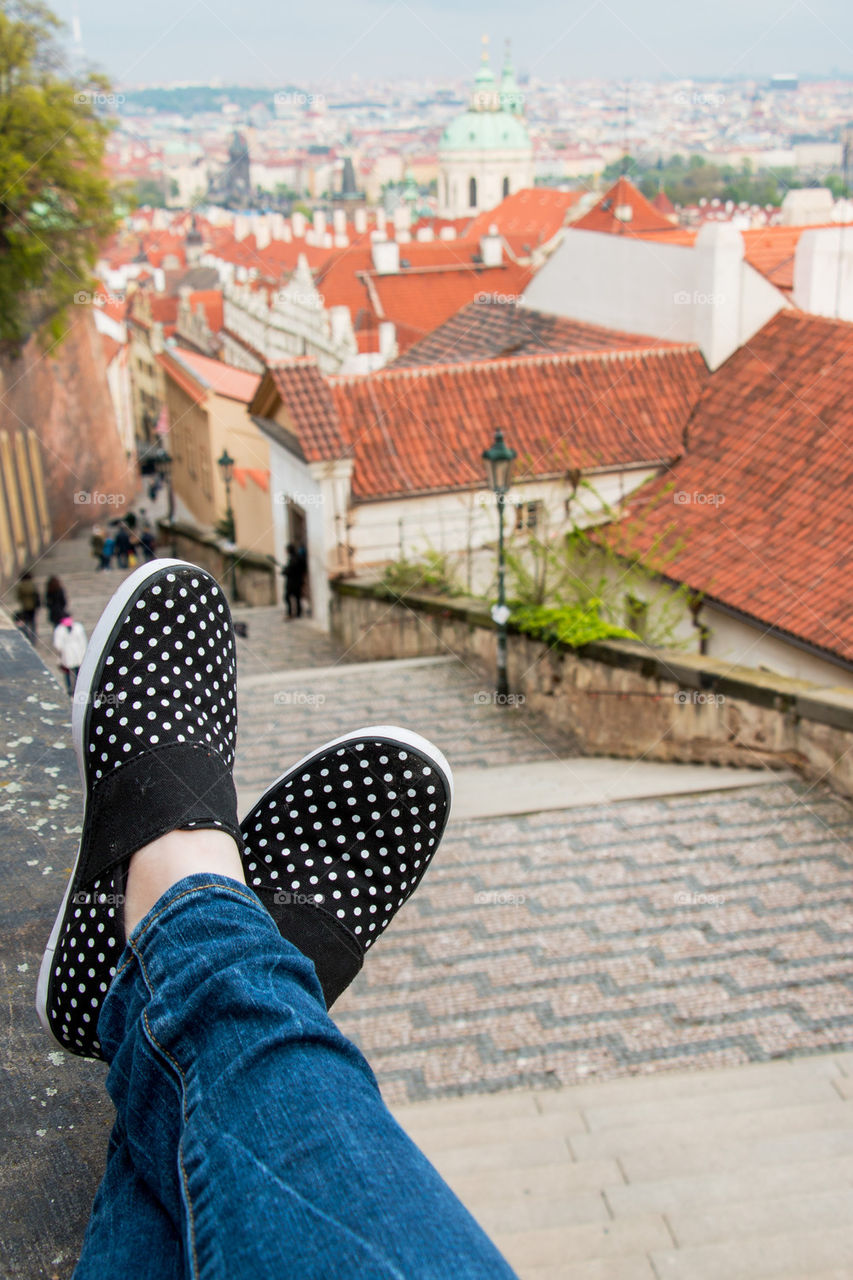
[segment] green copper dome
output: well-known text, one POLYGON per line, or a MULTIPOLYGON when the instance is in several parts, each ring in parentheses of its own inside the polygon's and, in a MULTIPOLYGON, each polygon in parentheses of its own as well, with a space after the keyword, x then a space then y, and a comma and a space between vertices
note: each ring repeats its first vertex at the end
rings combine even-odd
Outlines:
POLYGON ((457 151, 476 151, 491 150, 500 151, 508 149, 529 150, 531 146, 530 138, 524 123, 517 117, 506 111, 468 111, 454 120, 445 130, 439 142, 439 152, 457 151))
POLYGON ((469 109, 450 123, 444 131, 439 142, 440 155, 470 151, 531 151, 530 137, 521 117, 523 98, 516 82, 508 50, 500 87, 490 66, 484 37, 484 48, 481 65, 476 76, 469 109))

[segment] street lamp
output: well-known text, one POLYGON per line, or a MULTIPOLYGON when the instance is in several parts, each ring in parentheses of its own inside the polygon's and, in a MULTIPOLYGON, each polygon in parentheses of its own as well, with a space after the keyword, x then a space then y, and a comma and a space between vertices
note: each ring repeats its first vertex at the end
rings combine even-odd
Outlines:
POLYGON ((175 536, 173 525, 174 513, 174 496, 172 482, 172 458, 164 446, 160 445, 153 454, 153 460, 158 474, 166 485, 168 498, 167 516, 170 532, 171 552, 173 559, 177 556, 175 536))
POLYGON ((492 446, 483 452, 482 457, 486 465, 488 485, 497 497, 499 535, 498 542, 498 602, 491 610, 491 615, 498 628, 497 648, 497 694, 499 700, 506 701, 508 694, 507 667, 507 624, 510 614, 505 598, 504 527, 504 509, 506 494, 510 485, 512 464, 517 456, 516 451, 506 446, 501 429, 496 429, 492 446))
POLYGON ((220 468, 226 491, 226 511, 225 524, 228 530, 228 539, 232 553, 230 569, 231 589, 232 602, 237 600, 236 571, 236 557, 234 553, 236 549, 236 530, 233 510, 231 503, 231 485, 235 463, 224 447, 222 454, 217 460, 217 464, 220 468))

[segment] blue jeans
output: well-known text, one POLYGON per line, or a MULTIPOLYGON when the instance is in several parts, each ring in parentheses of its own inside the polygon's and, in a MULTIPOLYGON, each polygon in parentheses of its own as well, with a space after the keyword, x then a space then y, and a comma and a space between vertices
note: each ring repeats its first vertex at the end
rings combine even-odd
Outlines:
POLYGON ((330 1021, 312 963, 283 938, 252 890, 223 876, 194 874, 171 888, 133 931, 100 1014, 99 1037, 110 1066, 107 1087, 117 1111, 104 1178, 97 1194, 74 1280, 186 1280, 273 1280, 502 1280, 515 1274, 384 1105, 367 1061, 330 1021))

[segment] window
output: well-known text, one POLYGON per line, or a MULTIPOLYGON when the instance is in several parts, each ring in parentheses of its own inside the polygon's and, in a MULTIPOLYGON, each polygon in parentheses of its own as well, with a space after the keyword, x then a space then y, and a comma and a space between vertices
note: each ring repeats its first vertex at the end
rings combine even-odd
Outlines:
POLYGON ((503 198, 509 197, 510 191, 510 181, 508 176, 503 177, 502 190, 502 194, 503 198))
POLYGON ((469 205, 472 209, 477 207, 477 181, 475 177, 471 177, 469 180, 469 205))
POLYGON ((535 530, 540 526, 543 514, 544 503, 540 500, 521 502, 516 505, 516 530, 535 530))

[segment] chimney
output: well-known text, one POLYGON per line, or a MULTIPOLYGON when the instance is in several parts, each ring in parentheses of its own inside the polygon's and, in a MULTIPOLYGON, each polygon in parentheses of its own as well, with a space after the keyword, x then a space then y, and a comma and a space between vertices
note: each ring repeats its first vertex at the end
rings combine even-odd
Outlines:
POLYGON ((433 226, 424 226, 419 228, 416 233, 416 240, 419 242, 431 242, 435 239, 433 226))
POLYGON ((303 239, 305 235, 307 220, 305 214, 298 210, 292 213, 291 219, 294 237, 298 239, 303 239))
POLYGON ((793 301, 796 306, 809 313, 846 320, 853 320, 853 237, 849 226, 804 230, 797 242, 794 261, 793 301))
POLYGON ((285 242, 292 242, 293 235, 290 223, 284 219, 281 226, 281 234, 280 239, 285 242))
POLYGON ((346 214, 344 210, 340 208, 336 208, 333 212, 333 229, 336 236, 346 235, 347 229, 347 223, 346 214))
POLYGON ((374 240, 372 247, 372 257, 374 270, 379 274, 395 274, 399 272, 399 246, 396 241, 386 240, 374 240))
POLYGON ((440 240, 445 241, 451 241, 457 238, 456 228, 453 226, 445 226, 440 229, 439 236, 440 240))
POLYGON ((367 212, 365 208, 359 207, 354 212, 353 217, 354 225, 356 233, 360 235, 365 233, 367 229, 367 212))
POLYGON ((741 295, 743 280, 744 242, 740 232, 729 223, 707 222, 700 228, 694 244, 695 268, 693 297, 686 300, 693 310, 693 335, 710 369, 715 371, 741 344, 741 295))
POLYGON ((313 214, 313 226, 316 238, 316 243, 320 245, 324 244, 324 239, 326 232, 326 215, 324 211, 320 210, 315 210, 313 214))
POLYGON ((376 209, 375 220, 377 231, 384 233, 386 232, 386 213, 383 207, 380 206, 376 209))
POLYGON ((482 236, 480 240, 480 248, 483 265, 487 267, 497 267, 502 265, 503 259, 503 250, 502 239, 495 224, 491 224, 487 234, 482 236))
POLYGON ((329 313, 332 340, 337 345, 341 345, 349 341, 350 345, 354 345, 355 341, 350 310, 346 305, 338 305, 330 308, 329 313))
POLYGON ((400 205, 394 210, 393 219, 394 225, 396 230, 408 230, 411 226, 411 211, 407 205, 400 205))
POLYGON ((379 351, 385 363, 395 357, 397 353, 396 340, 396 327, 394 322, 385 320, 379 323, 379 351))

